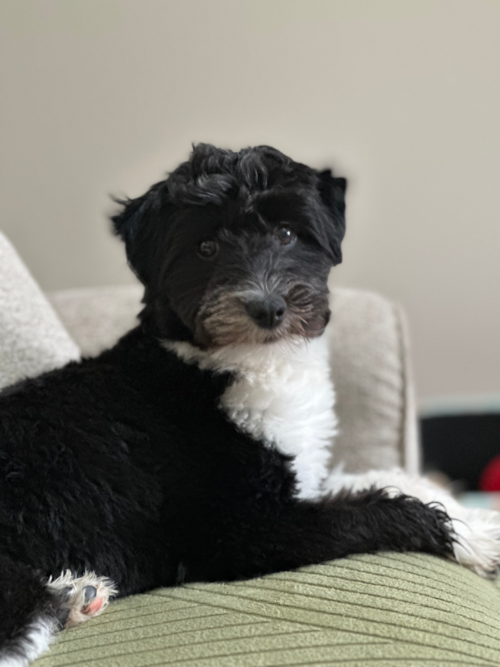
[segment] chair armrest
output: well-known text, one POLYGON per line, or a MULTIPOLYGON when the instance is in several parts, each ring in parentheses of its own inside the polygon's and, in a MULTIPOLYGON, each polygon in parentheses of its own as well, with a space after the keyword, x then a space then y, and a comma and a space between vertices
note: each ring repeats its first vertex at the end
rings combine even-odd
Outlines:
POLYGON ((340 432, 336 441, 333 465, 343 461, 346 472, 359 472, 371 469, 388 469, 396 466, 404 468, 410 474, 418 473, 420 463, 420 454, 406 322, 401 308, 382 296, 364 291, 338 288, 331 290, 331 324, 327 331, 330 338, 330 355, 333 377, 336 389, 340 432))
POLYGON ((0 233, 0 389, 27 377, 32 377, 57 367, 65 365, 68 361, 79 358, 79 350, 59 321, 39 287, 7 238, 0 233))

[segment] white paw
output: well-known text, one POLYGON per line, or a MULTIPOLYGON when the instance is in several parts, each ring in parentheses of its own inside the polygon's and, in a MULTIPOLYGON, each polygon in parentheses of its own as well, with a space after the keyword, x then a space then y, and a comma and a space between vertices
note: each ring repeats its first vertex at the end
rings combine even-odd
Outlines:
POLYGON ((325 492, 337 492, 342 488, 348 488, 354 491, 360 491, 371 487, 378 488, 385 488, 387 493, 392 497, 401 493, 418 498, 425 503, 437 503, 451 518, 455 541, 454 548, 454 556, 459 563, 484 577, 493 576, 500 568, 500 512, 481 509, 471 509, 463 507, 444 489, 436 486, 424 477, 410 476, 399 470, 383 471, 373 470, 361 475, 342 474, 341 468, 337 468, 325 483, 325 492))
POLYGON ((62 607, 66 617, 62 619, 65 628, 70 628, 101 614, 109 604, 110 598, 116 595, 117 591, 112 581, 104 577, 100 577, 91 572, 86 572, 83 576, 77 577, 69 570, 67 570, 56 579, 49 579, 48 586, 53 590, 63 594, 67 598, 62 607))
POLYGON ((459 513, 451 511, 449 512, 453 519, 453 529, 456 535, 456 542, 454 548, 455 557, 460 564, 472 570, 483 577, 494 575, 500 566, 500 512, 481 509, 470 509, 462 508, 459 513))

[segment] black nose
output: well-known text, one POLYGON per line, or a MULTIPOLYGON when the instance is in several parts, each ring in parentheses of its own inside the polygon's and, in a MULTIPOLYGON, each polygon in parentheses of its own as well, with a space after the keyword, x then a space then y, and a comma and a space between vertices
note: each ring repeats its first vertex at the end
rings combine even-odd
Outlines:
POLYGON ((279 296, 272 296, 265 298, 258 298, 248 301, 245 305, 248 314, 257 325, 265 329, 272 329, 279 325, 285 317, 287 305, 285 300, 279 296))

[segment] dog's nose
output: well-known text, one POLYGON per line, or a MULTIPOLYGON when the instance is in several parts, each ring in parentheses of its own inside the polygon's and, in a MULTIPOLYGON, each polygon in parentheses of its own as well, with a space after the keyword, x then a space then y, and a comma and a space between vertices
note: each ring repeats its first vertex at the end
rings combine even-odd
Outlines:
POLYGON ((246 311, 255 323, 262 328, 267 329, 272 329, 279 325, 283 320, 285 316, 287 307, 286 301, 281 297, 276 295, 267 298, 253 299, 245 303, 246 311))

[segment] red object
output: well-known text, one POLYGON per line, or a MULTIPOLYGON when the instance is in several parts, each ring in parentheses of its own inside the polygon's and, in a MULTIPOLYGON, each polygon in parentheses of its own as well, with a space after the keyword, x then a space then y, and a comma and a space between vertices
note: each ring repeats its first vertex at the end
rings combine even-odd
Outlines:
POLYGON ((490 460, 482 472, 479 481, 479 487, 480 491, 491 492, 500 492, 500 455, 490 460))

